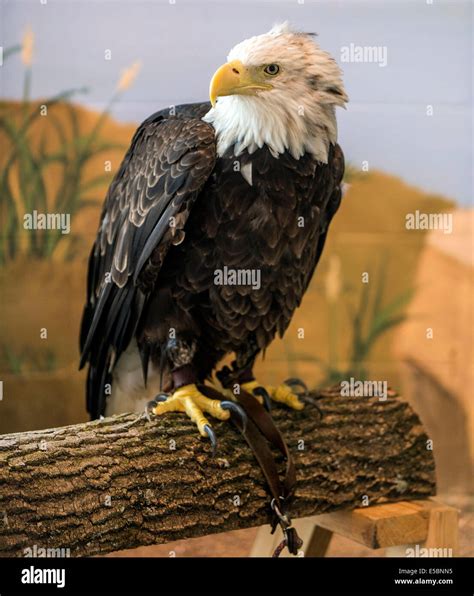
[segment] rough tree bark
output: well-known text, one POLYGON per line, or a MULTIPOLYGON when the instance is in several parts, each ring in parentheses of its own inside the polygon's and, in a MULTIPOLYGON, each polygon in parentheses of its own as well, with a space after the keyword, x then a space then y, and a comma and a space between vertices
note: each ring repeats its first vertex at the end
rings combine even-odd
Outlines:
MULTIPOLYGON (((217 455, 212 459, 208 440, 200 439, 193 424, 182 415, 172 414, 149 421, 140 416, 128 414, 89 423, 46 430, 0 436, 0 556, 23 556, 26 548, 69 548, 71 556, 91 555, 264 524, 269 522, 268 498, 262 474, 242 436, 231 424, 214 422, 219 442, 217 455)), ((329 389, 318 396, 318 404, 323 413, 321 422, 314 406, 308 405, 302 413, 274 407, 273 417, 285 436, 296 461, 298 481, 292 516, 298 517, 392 500, 424 498, 435 493, 434 460, 428 439, 416 415, 408 404, 393 395, 385 401, 364 397, 341 397, 338 392, 329 389)))

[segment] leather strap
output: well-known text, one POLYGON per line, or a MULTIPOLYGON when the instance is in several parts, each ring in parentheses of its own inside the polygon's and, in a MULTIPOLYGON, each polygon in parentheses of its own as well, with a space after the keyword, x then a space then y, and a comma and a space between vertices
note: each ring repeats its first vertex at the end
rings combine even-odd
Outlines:
POLYGON ((192 365, 187 364, 177 368, 172 371, 173 387, 177 389, 186 385, 195 383, 197 377, 194 369, 192 365))
MULTIPOLYGON (((272 496, 277 499, 283 498, 288 501, 293 493, 296 482, 296 476, 294 464, 291 454, 285 441, 270 415, 254 396, 245 391, 241 390, 240 394, 236 396, 237 401, 243 408, 249 417, 260 432, 269 442, 272 445, 282 453, 286 460, 286 471, 283 481, 281 483, 272 453, 266 444, 260 441, 260 445, 264 444, 268 451, 275 470, 275 474, 271 473, 272 478, 270 481, 274 488, 272 496)), ((254 435, 251 440, 256 444, 256 439, 254 435)), ((250 446, 253 448, 252 443, 248 441, 250 446)), ((247 440, 246 433, 242 433, 247 440)))
MULTIPOLYGON (((271 524, 273 533, 279 524, 284 534, 284 539, 275 550, 273 556, 278 557, 285 546, 289 549, 290 553, 296 555, 303 544, 292 525, 289 515, 289 506, 294 490, 296 482, 296 474, 293 459, 285 441, 270 415, 254 396, 241 389, 241 393, 236 395, 235 398, 247 414, 248 419, 245 431, 233 418, 234 422, 241 432, 252 450, 263 473, 270 493, 272 497, 271 505, 273 516, 271 524), (286 461, 286 468, 283 480, 281 480, 275 460, 269 444, 276 448, 284 457, 286 461)), ((203 385, 199 388, 211 398, 221 399, 222 395, 208 386, 203 385)))
POLYGON ((294 490, 296 482, 296 474, 293 459, 285 441, 270 415, 254 396, 242 390, 240 394, 236 395, 236 399, 246 412, 249 419, 245 431, 240 428, 241 432, 254 453, 264 475, 272 497, 271 506, 273 513, 273 518, 271 524, 273 534, 279 524, 283 532, 284 538, 277 547, 272 556, 277 558, 286 546, 291 554, 297 555, 303 543, 296 531, 291 525, 291 520, 289 516, 289 506, 294 490), (272 445, 282 453, 286 460, 286 470, 283 480, 281 482, 276 463, 268 444, 272 445))

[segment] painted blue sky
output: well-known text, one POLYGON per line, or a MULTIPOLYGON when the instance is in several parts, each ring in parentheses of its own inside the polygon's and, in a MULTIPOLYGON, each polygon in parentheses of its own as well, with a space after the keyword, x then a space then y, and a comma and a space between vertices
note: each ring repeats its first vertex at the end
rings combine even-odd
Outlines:
MULTIPOLYGON (((318 33, 318 43, 334 55, 344 70, 346 87, 351 100, 347 111, 339 111, 340 141, 348 160, 356 166, 367 160, 370 166, 402 176, 405 180, 430 192, 443 194, 465 204, 471 203, 473 178, 472 105, 472 66, 473 8, 470 0, 401 0, 397 1, 225 0, 165 0, 45 0, 0 0, 0 45, 7 48, 18 43, 27 26, 31 25, 36 37, 32 93, 34 97, 49 96, 67 88, 87 86, 90 90, 80 101, 96 109, 103 109, 112 94, 121 70, 138 59, 144 65, 134 85, 114 107, 114 116, 120 120, 137 122, 163 106, 206 99, 210 78, 234 44, 252 35, 266 31, 276 22, 288 20, 297 28, 318 33), (351 46, 383 46, 387 52, 387 64, 384 68, 375 63, 342 62, 344 48, 351 46), (106 48, 112 51, 112 60, 103 59, 106 48), (433 106, 433 116, 427 116, 427 105, 433 106)), ((20 58, 16 55, 0 66, 0 95, 7 98, 21 98, 24 70, 20 58)))

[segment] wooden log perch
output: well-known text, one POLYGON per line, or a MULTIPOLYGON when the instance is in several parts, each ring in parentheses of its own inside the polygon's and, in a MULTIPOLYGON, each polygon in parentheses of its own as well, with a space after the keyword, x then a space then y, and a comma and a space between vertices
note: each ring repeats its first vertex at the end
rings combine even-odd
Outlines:
MULTIPOLYGON (((87 556, 269 523, 269 501, 261 471, 244 439, 232 424, 212 421, 218 440, 218 454, 212 459, 209 441, 200 438, 194 425, 184 415, 172 414, 148 420, 141 415, 126 414, 98 421, 47 430, 4 435, 0 439, 0 556, 23 556, 28 548, 69 548, 71 556, 87 556)), ((286 438, 296 462, 298 482, 292 513, 295 518, 346 508, 391 501, 424 498, 435 493, 433 455, 426 435, 417 416, 406 402, 393 395, 382 401, 375 397, 341 397, 337 390, 329 390, 315 396, 324 415, 321 421, 315 406, 307 405, 302 413, 274 406, 273 417, 286 438)))

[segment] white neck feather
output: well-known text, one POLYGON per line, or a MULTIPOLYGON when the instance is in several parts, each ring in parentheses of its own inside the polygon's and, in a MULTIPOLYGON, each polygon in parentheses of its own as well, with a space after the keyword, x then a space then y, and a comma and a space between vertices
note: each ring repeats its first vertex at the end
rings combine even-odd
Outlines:
POLYGON ((309 97, 305 103, 304 96, 294 92, 286 93, 287 97, 282 98, 281 92, 277 95, 272 92, 264 92, 265 96, 252 96, 234 95, 219 98, 217 104, 202 119, 211 124, 216 130, 218 156, 222 156, 228 149, 233 147, 235 155, 239 155, 245 150, 251 153, 266 145, 275 157, 287 150, 297 160, 308 151, 315 159, 327 164, 329 145, 337 142, 337 128, 334 104, 319 104, 309 97), (299 103, 295 101, 293 97, 299 97, 299 103))

